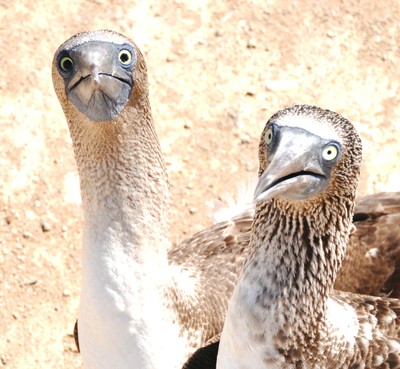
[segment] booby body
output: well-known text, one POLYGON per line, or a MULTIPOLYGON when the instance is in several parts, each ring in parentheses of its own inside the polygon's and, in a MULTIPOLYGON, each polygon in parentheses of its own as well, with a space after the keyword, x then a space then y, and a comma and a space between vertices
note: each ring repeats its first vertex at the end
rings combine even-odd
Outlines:
POLYGON ((109 31, 79 33, 61 45, 55 54, 53 62, 53 78, 55 89, 67 119, 79 172, 84 214, 82 282, 78 322, 79 344, 85 369, 164 368, 179 368, 190 353, 221 330, 229 296, 233 289, 244 251, 241 243, 246 244, 252 216, 241 216, 237 228, 235 219, 208 230, 206 238, 201 232, 193 239, 173 249, 169 237, 169 211, 170 203, 167 173, 153 124, 148 96, 147 73, 143 57, 134 43, 122 35, 109 31), (226 258, 232 261, 221 278, 221 268, 226 258))
POLYGON ((351 123, 336 113, 309 106, 295 106, 277 113, 268 122, 262 136, 259 153, 260 165, 260 177, 255 193, 256 208, 248 255, 231 300, 221 338, 217 365, 217 369, 328 368, 398 368, 400 364, 399 320, 400 300, 359 295, 334 291, 334 284, 343 259, 350 232, 361 161, 361 141, 351 123))

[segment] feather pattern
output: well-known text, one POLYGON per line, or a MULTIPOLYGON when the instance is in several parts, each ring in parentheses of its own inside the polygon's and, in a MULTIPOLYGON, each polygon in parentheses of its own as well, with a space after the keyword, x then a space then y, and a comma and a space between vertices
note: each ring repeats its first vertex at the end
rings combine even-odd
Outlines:
POLYGON ((398 226, 400 222, 400 193, 380 193, 366 196, 358 201, 353 219, 354 228, 351 234, 343 265, 340 271, 335 285, 337 289, 359 293, 394 297, 398 298, 400 294, 400 232, 398 226))

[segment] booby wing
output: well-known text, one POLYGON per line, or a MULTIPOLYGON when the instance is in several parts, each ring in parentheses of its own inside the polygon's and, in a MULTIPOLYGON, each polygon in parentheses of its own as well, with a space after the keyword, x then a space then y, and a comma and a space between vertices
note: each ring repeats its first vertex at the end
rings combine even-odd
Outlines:
POLYGON ((400 227, 400 192, 390 193, 379 193, 362 197, 357 204, 353 218, 354 229, 351 235, 343 264, 336 282, 336 289, 377 296, 382 295, 396 297, 400 297, 400 227))

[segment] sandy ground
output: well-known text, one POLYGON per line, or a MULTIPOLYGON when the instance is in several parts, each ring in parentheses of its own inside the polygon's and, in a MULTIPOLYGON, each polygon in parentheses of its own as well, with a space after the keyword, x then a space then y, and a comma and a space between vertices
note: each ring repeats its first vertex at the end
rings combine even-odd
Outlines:
POLYGON ((82 220, 77 173, 66 123, 52 86, 50 69, 53 53, 64 40, 79 31, 106 28, 121 32, 134 39, 144 53, 148 64, 152 106, 159 136, 168 165, 174 202, 172 238, 177 241, 210 224, 206 202, 228 193, 235 193, 240 182, 257 171, 257 140, 268 117, 280 108, 296 103, 314 104, 340 112, 354 122, 362 135, 365 149, 365 163, 360 194, 386 190, 400 190, 400 146, 397 139, 400 131, 399 77, 400 5, 398 1, 369 2, 365 1, 245 1, 99 1, 6 1, 0 0, 1 65, 0 99, 0 368, 80 368, 81 362, 71 335, 78 308, 80 276, 81 226, 82 220))

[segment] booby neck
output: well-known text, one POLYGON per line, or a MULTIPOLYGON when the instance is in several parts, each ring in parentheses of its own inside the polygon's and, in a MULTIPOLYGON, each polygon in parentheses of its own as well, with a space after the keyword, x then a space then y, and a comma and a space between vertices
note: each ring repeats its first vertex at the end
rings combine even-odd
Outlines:
POLYGON ((162 254, 160 260, 166 260, 166 252, 169 246, 169 230, 168 215, 170 207, 168 180, 165 165, 153 124, 147 96, 146 100, 136 106, 127 106, 112 122, 93 122, 76 110, 74 116, 68 118, 75 156, 80 177, 84 214, 85 234, 96 232, 98 242, 102 242, 104 234, 112 228, 118 238, 124 238, 124 251, 131 257, 149 253, 162 254), (129 249, 125 240, 130 240, 133 249, 129 249))
POLYGON ((81 294, 78 321, 80 348, 85 369, 178 368, 189 352, 187 337, 183 338, 177 310, 170 296, 174 288, 174 281, 168 261, 170 200, 167 174, 158 139, 153 124, 148 94, 147 72, 143 56, 133 42, 121 35, 108 31, 95 31, 76 35, 60 46, 53 61, 53 79, 56 92, 67 119, 80 178, 84 216, 81 294))
MULTIPOLYGON (((82 280, 79 319, 80 340, 87 343, 84 364, 89 368, 127 368, 127 364, 145 368, 160 368, 164 362, 171 368, 181 358, 168 356, 169 346, 179 334, 179 329, 172 324, 175 318, 172 310, 167 310, 167 292, 170 278, 167 255, 170 244, 168 219, 169 205, 168 181, 158 142, 150 117, 132 122, 132 116, 143 116, 143 112, 139 112, 133 107, 127 107, 119 116, 118 122, 104 123, 91 123, 99 126, 76 130, 81 134, 73 139, 76 160, 79 168, 84 214, 82 280), (103 305, 103 309, 93 308, 97 305, 103 305), (106 331, 109 337, 100 337, 106 331), (115 358, 120 358, 120 363, 115 363, 115 358), (85 340, 85 333, 90 338, 85 340)), ((184 351, 182 342, 176 342, 177 352, 184 351)), ((71 135, 77 134, 71 129, 71 135)))
POLYGON ((328 204, 318 201, 308 207, 309 213, 304 215, 304 209, 286 206, 286 200, 273 200, 266 204, 260 204, 256 209, 252 232, 249 257, 244 266, 243 274, 247 285, 241 292, 246 294, 245 300, 248 308, 257 317, 261 306, 264 314, 268 315, 268 310, 275 320, 274 326, 280 336, 288 331, 295 335, 298 330, 294 327, 301 327, 300 334, 311 337, 316 333, 312 331, 317 324, 320 330, 321 318, 326 312, 329 296, 333 289, 337 274, 342 262, 348 240, 353 210, 353 203, 349 198, 337 197, 328 204), (257 291, 252 295, 248 295, 249 284, 259 285, 257 291), (310 318, 315 320, 311 325, 310 318), (301 320, 303 316, 307 323, 301 320))

